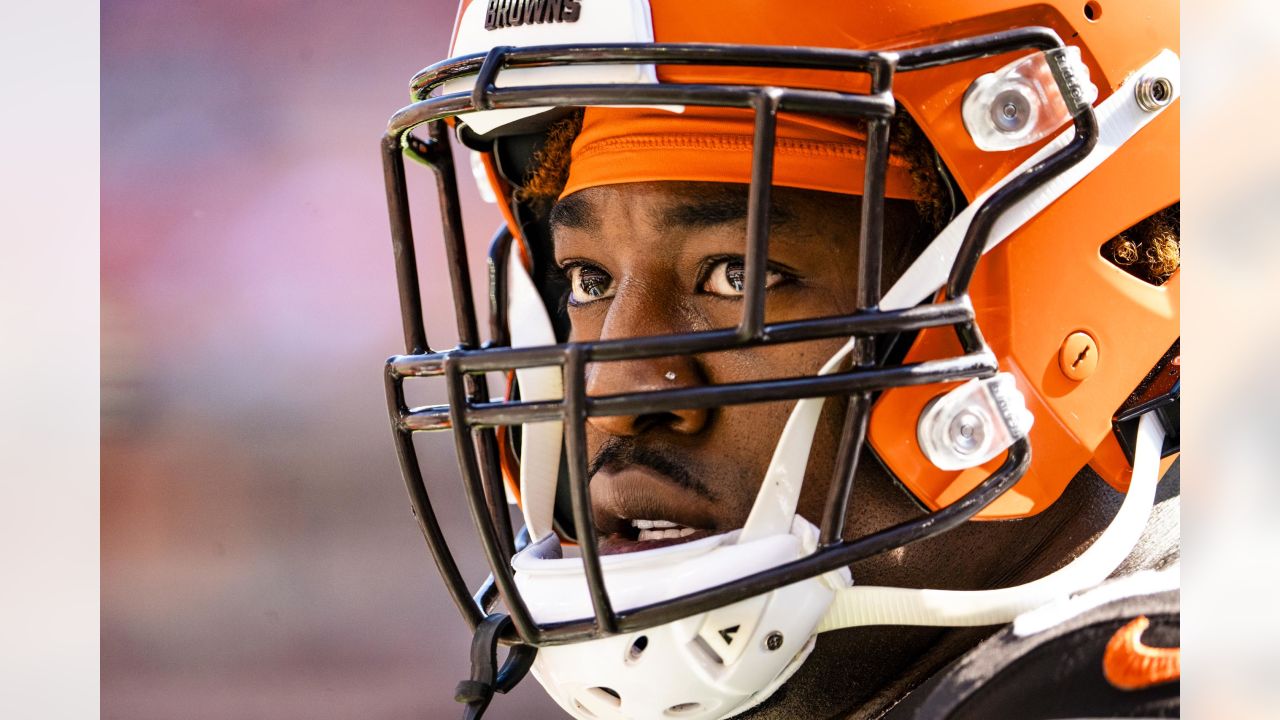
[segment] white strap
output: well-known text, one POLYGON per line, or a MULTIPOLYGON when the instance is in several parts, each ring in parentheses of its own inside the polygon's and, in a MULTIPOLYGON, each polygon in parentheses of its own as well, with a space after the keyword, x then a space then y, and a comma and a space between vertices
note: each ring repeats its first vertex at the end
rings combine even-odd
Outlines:
MULTIPOLYGON (((984 253, 996 246, 1100 165, 1108 157, 1169 105, 1150 113, 1138 105, 1133 85, 1138 79, 1151 74, 1170 80, 1175 100, 1180 92, 1179 56, 1167 49, 1130 75, 1127 81, 1094 109, 1099 126, 1099 142, 1085 158, 1009 208, 996 222, 984 253)), ((784 429, 739 541, 746 542, 769 535, 787 532, 796 509, 808 461, 813 435, 826 397, 799 400, 784 429)), ((908 308, 933 295, 945 282, 962 241, 977 211, 992 193, 1029 168, 1068 144, 1075 132, 1070 126, 974 201, 939 234, 881 300, 882 311, 908 308)), ((855 347, 852 338, 819 371, 819 376, 834 372, 855 347)))
MULTIPOLYGON (((522 511, 533 542, 552 532, 552 522, 562 443, 562 424, 559 420, 522 424, 520 463, 520 487, 522 511)), ((508 317, 512 347, 530 347, 554 345, 556 341, 554 330, 544 305, 521 259, 518 242, 512 242, 508 262, 508 317)), ((521 401, 558 400, 563 397, 563 380, 558 366, 516 369, 521 401)))
MULTIPOLYGON (((787 532, 796 513, 796 508, 803 482, 813 438, 825 398, 820 397, 799 400, 784 428, 751 511, 738 542, 748 542, 768 536, 787 532)), ((819 370, 819 375, 830 374, 843 362, 853 348, 852 339, 819 370)))
POLYGON ((1140 419, 1130 486, 1115 519, 1087 550, 1066 566, 1042 578, 1019 586, 983 591, 951 591, 889 587, 855 586, 840 590, 816 632, 871 625, 973 626, 1008 623, 1022 613, 1096 585, 1106 579, 1132 551, 1139 539, 1150 515, 1159 478, 1160 453, 1166 431, 1154 413, 1149 413, 1140 419))
POLYGON ((1013 622, 1013 632, 1018 638, 1036 634, 1063 623, 1086 612, 1117 600, 1175 590, 1180 587, 1180 564, 1176 562, 1172 565, 1158 570, 1141 570, 1129 575, 1107 581, 1096 587, 1069 598, 1047 604, 1019 615, 1013 622))

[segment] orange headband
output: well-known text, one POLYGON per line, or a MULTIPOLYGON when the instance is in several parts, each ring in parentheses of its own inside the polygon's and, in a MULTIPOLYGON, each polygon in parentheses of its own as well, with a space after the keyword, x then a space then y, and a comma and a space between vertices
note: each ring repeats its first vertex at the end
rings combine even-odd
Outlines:
MULTIPOLYGON (((572 147, 568 181, 561 198, 587 187, 642 181, 696 181, 749 183, 754 124, 752 111, 734 108, 688 106, 682 113, 650 108, 619 108, 587 107, 581 130, 572 147)), ((776 133, 773 184, 778 186, 862 195, 865 171, 865 133, 851 122, 780 114, 776 133)), ((907 162, 899 156, 890 155, 886 180, 887 198, 916 199, 907 162)))

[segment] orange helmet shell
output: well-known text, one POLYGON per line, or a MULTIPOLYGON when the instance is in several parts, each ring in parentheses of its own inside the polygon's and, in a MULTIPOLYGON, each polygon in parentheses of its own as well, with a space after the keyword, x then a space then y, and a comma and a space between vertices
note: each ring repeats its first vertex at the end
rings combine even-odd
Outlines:
MULTIPOLYGON (((1030 470, 1014 489, 983 510, 980 519, 1032 516, 1052 504, 1086 462, 1118 490, 1127 488, 1130 468, 1111 430, 1114 413, 1179 336, 1179 271, 1160 287, 1126 274, 1099 253, 1105 241, 1150 215, 1179 201, 1179 120, 1177 102, 1073 188, 980 261, 970 291, 981 330, 1005 370, 1014 373, 1037 420, 1030 434, 1034 454, 1030 470), (1088 378, 1076 382, 1063 373, 1057 360, 1065 338, 1081 330, 1096 341, 1097 367, 1088 378)), ((1179 27, 1176 2, 1115 2, 1089 19, 1081 2, 894 3, 817 0, 805 3, 735 3, 652 0, 656 42, 716 42, 877 49, 912 47, 1023 26, 1048 26, 1080 50, 1103 101, 1135 70, 1165 49, 1179 51, 1179 27)), ((1042 143, 1004 153, 978 150, 962 124, 961 100, 975 78, 1009 63, 1012 57, 999 56, 896 75, 893 95, 919 124, 970 201, 1023 163, 1042 143)), ((937 385, 889 390, 880 397, 870 422, 870 442, 895 475, 930 509, 947 505, 989 475, 1004 458, 961 472, 940 471, 922 454, 916 439, 916 421, 927 402, 942 391, 937 385)), ((739 82, 865 91, 865 76, 816 71, 673 66, 658 69, 662 82, 739 82)), ((953 330, 944 328, 924 331, 906 358, 907 363, 959 353, 953 330)))
MULTIPOLYGON (((1158 287, 1127 274, 1100 255, 1104 242, 1146 217, 1179 201, 1179 108, 1176 101, 1096 169, 980 261, 970 291, 980 329, 1005 370, 1014 374, 1037 421, 1030 433, 1033 461, 1024 479, 977 517, 989 519, 1033 516, 1056 501, 1072 477, 1087 463, 1118 490, 1127 488, 1130 468, 1111 430, 1115 412, 1179 336, 1179 271, 1158 287), (1084 331, 1096 342, 1097 368, 1084 380, 1069 379, 1057 362, 1066 337, 1084 331)), ((1176 2, 1131 0, 1090 5, 1091 18, 1080 1, 958 3, 945 0, 911 2, 818 0, 796 3, 729 0, 650 0, 654 39, 660 43, 699 42, 889 50, 925 45, 1026 26, 1049 26, 1068 44, 1078 46, 1102 102, 1136 69, 1166 49, 1179 52, 1179 23, 1176 2)), ((977 148, 963 125, 960 105, 974 79, 1010 63, 1015 56, 1003 55, 896 74, 892 94, 918 123, 970 202, 1014 170, 1047 141, 1010 151, 988 152, 977 148)), ((915 429, 923 406, 946 388, 931 385, 888 390, 880 397, 870 420, 869 441, 893 473, 929 508, 940 508, 971 489, 1004 459, 960 472, 938 470, 920 451, 915 429)), ((658 67, 659 82, 779 85, 861 92, 869 88, 864 74, 809 70, 671 65, 658 67)), ((906 359, 907 363, 959 353, 953 329, 942 328, 921 332, 906 359)), ((586 14, 592 0, 581 0, 586 14)))

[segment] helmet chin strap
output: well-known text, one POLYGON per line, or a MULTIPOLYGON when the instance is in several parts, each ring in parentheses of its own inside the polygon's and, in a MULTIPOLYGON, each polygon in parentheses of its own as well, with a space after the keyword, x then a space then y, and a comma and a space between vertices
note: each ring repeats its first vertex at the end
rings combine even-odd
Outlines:
MULTIPOLYGON (((995 223, 983 253, 990 251, 1100 165, 1120 147, 1173 102, 1151 112, 1140 107, 1132 85, 1143 77, 1154 74, 1170 79, 1175 100, 1180 93, 1180 61, 1176 54, 1166 49, 1130 75, 1128 80, 1094 108, 1099 127, 1099 140, 1089 155, 1007 210, 995 223)), ((785 426, 739 541, 746 542, 770 535, 788 532, 796 509, 817 424, 826 397, 799 399, 785 426)), ((976 212, 993 192, 1069 143, 1075 131, 1069 127, 980 196, 946 226, 881 299, 882 311, 908 308, 931 296, 943 285, 976 212)), ((851 353, 855 342, 852 338, 820 368, 818 375, 834 373, 851 353)))

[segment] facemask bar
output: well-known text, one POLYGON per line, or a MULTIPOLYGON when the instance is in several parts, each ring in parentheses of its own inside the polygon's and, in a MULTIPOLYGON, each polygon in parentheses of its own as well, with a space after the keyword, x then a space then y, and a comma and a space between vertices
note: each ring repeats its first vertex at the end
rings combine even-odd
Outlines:
MULTIPOLYGON (((973 219, 939 301, 902 310, 879 311, 883 204, 894 74, 1023 49, 1047 51, 1063 46, 1055 32, 1044 28, 1025 28, 895 53, 725 45, 618 45, 505 48, 449 61, 423 71, 413 81, 416 102, 393 115, 382 148, 407 354, 388 359, 385 380, 397 449, 415 515, 455 603, 473 630, 487 616, 495 587, 507 606, 518 637, 507 640, 535 646, 561 644, 655 626, 757 595, 947 530, 966 521, 1019 480, 1031 461, 1025 438, 1012 445, 1001 468, 956 502, 938 511, 848 542, 842 539, 843 522, 874 393, 894 387, 990 377, 998 368, 976 325, 966 290, 994 223, 1008 207, 1087 155, 1097 138, 1096 120, 1087 104, 1073 108, 1075 135, 1069 144, 992 194, 973 219), (498 347, 507 339, 501 316, 491 316, 494 341, 480 348, 446 118, 468 111, 551 105, 708 105, 754 109, 756 117, 745 251, 743 314, 736 328, 670 335, 525 348, 498 347), (816 553, 737 581, 641 608, 615 612, 605 589, 590 508, 585 437, 586 418, 837 395, 848 395, 848 412, 816 553), (856 311, 850 315, 765 324, 764 289, 774 137, 779 112, 866 117, 868 133, 856 311), (510 559, 518 544, 507 515, 494 428, 548 420, 564 421, 574 523, 595 618, 538 626, 515 585, 510 559), (852 369, 827 375, 757 381, 587 398, 584 370, 589 362, 643 359, 848 336, 857 337, 852 369), (872 92, 862 95, 790 88, 714 85, 597 85, 497 88, 494 81, 501 70, 569 62, 690 64, 795 67, 868 73, 872 92), (426 341, 404 170, 405 153, 430 165, 437 175, 446 249, 460 342, 454 350, 433 353, 426 341), (493 575, 474 599, 469 593, 433 511, 411 439, 415 432, 452 429, 470 510, 493 575), (955 327, 964 355, 891 367, 874 367, 874 337, 944 325, 955 327), (491 402, 483 374, 539 366, 563 367, 565 395, 562 401, 491 402), (404 378, 444 376, 450 404, 411 410, 404 401, 404 378), (427 97, 445 79, 477 73, 474 92, 427 97), (410 133, 424 123, 429 126, 426 142, 410 133)), ((490 256, 491 271, 500 274, 508 238, 499 233, 490 256)))

